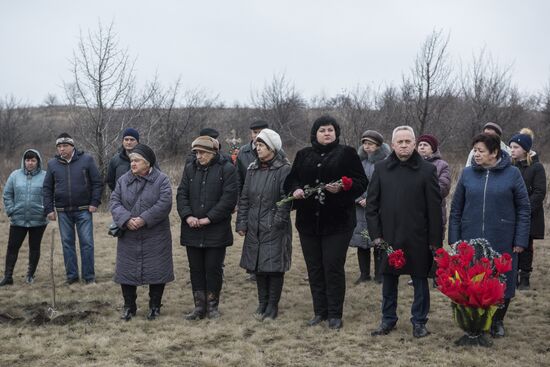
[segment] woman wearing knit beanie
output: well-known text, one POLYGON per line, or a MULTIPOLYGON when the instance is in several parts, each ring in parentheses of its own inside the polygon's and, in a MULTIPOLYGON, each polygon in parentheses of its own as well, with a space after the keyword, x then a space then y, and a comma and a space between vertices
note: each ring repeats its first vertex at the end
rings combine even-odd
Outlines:
MULTIPOLYGON (((371 252, 372 242, 365 239, 361 233, 368 228, 365 215, 365 209, 367 201, 367 190, 355 200, 356 204, 355 208, 356 212, 357 223, 350 243, 350 247, 357 247, 357 255, 360 271, 360 275, 354 284, 359 284, 371 280, 370 272, 371 252)), ((376 131, 372 130, 367 130, 362 134, 361 141, 362 145, 358 149, 358 153, 366 175, 370 181, 374 172, 375 163, 386 158, 391 152, 391 148, 385 143, 382 135, 376 131)), ((382 277, 380 271, 380 265, 382 257, 382 250, 373 247, 374 253, 374 279, 378 284, 382 283, 382 277)))
MULTIPOLYGON (((435 136, 428 134, 424 134, 419 137, 417 141, 417 151, 424 159, 435 165, 442 199, 441 205, 442 211, 442 217, 443 229, 442 233, 445 233, 445 228, 447 220, 446 198, 449 194, 451 185, 450 169, 448 163, 442 159, 441 153, 439 147, 439 142, 435 136)), ((433 278, 433 287, 436 288, 435 278, 436 264, 434 260, 429 276, 433 278)), ((441 238, 441 243, 443 243, 444 238, 441 238)), ((408 283, 412 286, 412 280, 408 283)))
POLYGON ((221 315, 218 309, 223 280, 223 266, 227 247, 233 245, 233 236, 231 226, 231 214, 237 202, 238 192, 238 183, 236 169, 232 162, 219 152, 219 141, 207 135, 196 138, 192 143, 192 149, 195 154, 194 158, 186 163, 178 190, 177 197, 177 205, 178 213, 181 219, 181 245, 186 247, 195 307, 193 311, 184 317, 188 320, 195 320, 202 319, 206 316, 210 318, 217 318, 221 315))
POLYGON ((285 179, 290 171, 290 162, 279 154, 282 144, 279 134, 272 130, 266 128, 261 130, 256 139, 256 150, 258 157, 248 168, 239 202, 236 230, 240 236, 245 236, 240 263, 240 266, 256 275, 256 279, 259 305, 254 314, 258 320, 272 320, 278 317, 278 305, 282 291, 285 272, 290 269, 292 252, 292 230, 290 218, 290 203, 278 207, 277 202, 285 197, 283 186, 285 179))
POLYGON ((528 290, 530 287, 530 276, 533 269, 533 248, 534 239, 544 239, 545 228, 544 211, 543 204, 546 193, 546 178, 544 166, 539 161, 538 155, 531 150, 533 141, 533 132, 529 129, 525 128, 511 138, 509 143, 511 151, 512 164, 516 166, 520 171, 527 187, 531 206, 531 223, 528 248, 518 254, 518 290, 528 290))

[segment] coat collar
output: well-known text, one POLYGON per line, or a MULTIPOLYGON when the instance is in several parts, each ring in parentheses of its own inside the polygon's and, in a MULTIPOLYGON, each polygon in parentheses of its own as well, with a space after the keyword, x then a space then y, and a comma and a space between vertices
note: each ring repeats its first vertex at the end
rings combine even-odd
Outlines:
MULTIPOLYGON (((290 165, 290 163, 287 158, 282 157, 279 151, 269 163, 269 169, 271 170, 275 170, 285 165, 290 165)), ((251 163, 251 164, 248 169, 255 170, 259 169, 261 168, 261 164, 258 158, 251 163)))
POLYGON ((506 151, 502 150, 501 155, 496 165, 496 166, 487 169, 477 164, 473 158, 472 159, 472 168, 477 171, 486 171, 484 170, 495 171, 502 170, 507 167, 511 165, 511 161, 510 156, 506 151))
POLYGON ((160 171, 155 167, 153 167, 151 171, 148 175, 144 176, 139 176, 133 175, 130 171, 130 177, 128 183, 132 183, 137 180, 137 181, 144 180, 149 182, 153 182, 157 179, 160 174, 160 171))
POLYGON ((403 166, 408 167, 414 170, 418 170, 422 163, 423 159, 418 152, 414 150, 410 158, 406 161, 401 161, 396 155, 394 151, 390 154, 386 160, 386 165, 388 169, 393 169, 398 166, 403 166))

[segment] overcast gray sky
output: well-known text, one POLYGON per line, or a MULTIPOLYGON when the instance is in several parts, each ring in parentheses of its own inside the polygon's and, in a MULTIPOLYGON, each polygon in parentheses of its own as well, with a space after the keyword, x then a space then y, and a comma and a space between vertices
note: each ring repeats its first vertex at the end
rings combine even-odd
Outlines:
POLYGON ((451 1, 441 0, 424 1, 296 0, 258 1, 246 0, 208 1, 166 0, 59 0, 0 0, 0 97, 12 94, 21 101, 37 105, 42 103, 49 92, 63 98, 62 81, 70 81, 69 60, 77 45, 80 31, 97 30, 98 20, 107 25, 113 20, 120 44, 136 59, 136 74, 139 82, 150 81, 157 72, 163 85, 167 86, 181 76, 184 87, 205 89, 230 105, 234 102, 249 103, 251 90, 259 89, 275 74, 284 73, 307 99, 317 95, 333 96, 344 89, 366 84, 377 86, 400 82, 402 73, 408 72, 423 41, 435 29, 442 29, 451 35, 449 50, 455 64, 469 62, 484 46, 501 65, 513 64, 514 83, 524 92, 535 93, 541 90, 550 79, 550 1, 472 0, 451 1))

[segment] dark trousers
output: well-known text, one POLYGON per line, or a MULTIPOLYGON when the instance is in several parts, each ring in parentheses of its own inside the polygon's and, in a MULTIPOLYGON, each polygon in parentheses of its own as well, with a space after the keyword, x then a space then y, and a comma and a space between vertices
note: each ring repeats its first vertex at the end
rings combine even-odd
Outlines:
POLYGON ((307 268, 311 292, 313 300, 313 307, 315 315, 331 318, 342 318, 344 300, 346 287, 345 276, 345 264, 348 246, 353 232, 347 232, 329 235, 319 235, 299 234, 303 253, 307 268))
POLYGON ((27 275, 34 276, 40 257, 40 251, 41 243, 46 226, 30 227, 23 227, 10 225, 10 229, 5 264, 5 277, 12 277, 13 275, 14 268, 18 258, 19 251, 27 234, 29 234, 29 259, 27 275))
MULTIPOLYGON (((410 276, 413 282, 414 292, 414 299, 411 308, 411 322, 414 324, 426 324, 428 320, 428 315, 430 307, 430 295, 427 277, 420 277, 410 276)), ((382 303, 382 323, 389 325, 395 325, 398 319, 397 314, 398 289, 399 275, 383 274, 383 279, 382 294, 383 298, 382 303)))
POLYGON ((361 275, 370 275, 371 253, 371 249, 369 248, 365 249, 358 247, 357 250, 357 255, 359 267, 361 275))
MULTIPOLYGON (((124 284, 121 284, 121 287, 124 300, 124 307, 128 307, 134 311, 137 309, 136 301, 137 297, 137 286, 124 284)), ((149 308, 160 307, 165 286, 164 282, 163 284, 149 284, 149 308)))
POLYGON ((534 242, 532 237, 529 237, 529 244, 527 248, 522 252, 518 254, 518 269, 519 271, 528 273, 532 272, 533 268, 532 266, 533 262, 533 251, 534 253, 533 242, 534 242))
POLYGON ((190 274, 193 292, 200 291, 205 291, 219 294, 221 290, 223 281, 223 267, 226 251, 226 247, 216 247, 202 248, 187 246, 186 248, 190 270, 190 274))

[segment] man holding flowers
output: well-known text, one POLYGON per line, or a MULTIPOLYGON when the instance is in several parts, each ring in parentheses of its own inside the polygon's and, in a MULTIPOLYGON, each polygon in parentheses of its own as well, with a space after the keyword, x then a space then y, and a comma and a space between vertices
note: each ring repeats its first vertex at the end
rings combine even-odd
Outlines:
POLYGON ((398 279, 401 274, 410 274, 413 281, 414 291, 414 299, 411 309, 413 329, 413 336, 419 338, 429 335, 425 325, 430 306, 430 297, 427 276, 433 260, 433 252, 441 246, 442 231, 441 196, 435 166, 424 160, 415 150, 415 135, 411 126, 400 126, 394 129, 392 136, 392 154, 386 159, 377 163, 367 193, 369 200, 366 207, 366 217, 369 234, 376 246, 387 242, 396 252, 400 250, 404 253, 406 261, 402 267, 390 266, 387 257, 382 260, 381 269, 383 276, 382 299, 382 319, 378 328, 371 333, 374 336, 387 334, 394 329, 398 319, 397 314, 398 279))

